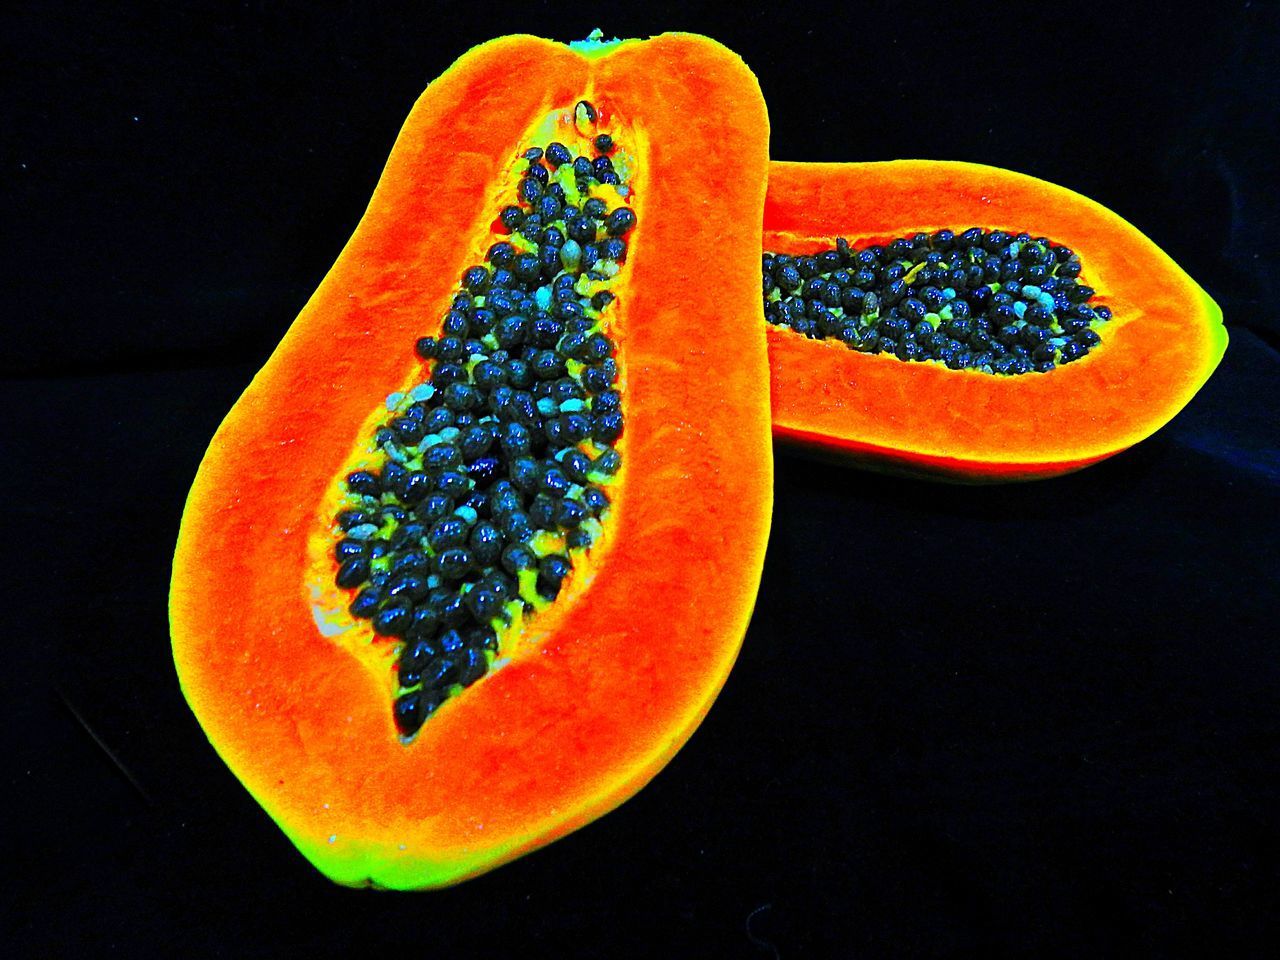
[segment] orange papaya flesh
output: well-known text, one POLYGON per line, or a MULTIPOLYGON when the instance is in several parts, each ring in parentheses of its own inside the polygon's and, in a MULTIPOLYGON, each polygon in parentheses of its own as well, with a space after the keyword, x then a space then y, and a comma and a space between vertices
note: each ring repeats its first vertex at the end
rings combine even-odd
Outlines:
POLYGON ((446 886, 501 864, 584 825, 629 797, 660 770, 703 718, 733 663, 754 602, 772 507, 767 367, 756 271, 760 236, 741 224, 761 222, 769 126, 757 82, 739 58, 706 37, 668 35, 577 50, 532 37, 506 37, 470 51, 427 89, 405 123, 364 217, 328 275, 216 433, 189 494, 175 554, 169 606, 174 657, 184 694, 220 756, 309 861, 338 883, 404 889, 446 886), (581 102, 592 104, 628 162, 626 205, 637 215, 622 268, 609 286, 617 301, 604 307, 626 419, 600 537, 578 555, 553 604, 533 604, 502 627, 497 660, 483 678, 445 701, 410 740, 401 736, 392 715, 399 637, 381 637, 348 610, 352 591, 335 583, 339 511, 356 507, 343 478, 386 462, 371 439, 388 419, 387 394, 412 391, 425 377, 411 345, 441 323, 465 268, 481 263, 527 163, 520 154, 579 123, 581 102), (713 288, 695 282, 709 241, 728 272, 713 288), (704 377, 711 346, 735 363, 704 377), (716 123, 690 123, 709 103, 717 103, 716 123), (700 337, 688 336, 690 316, 702 324, 700 337))
POLYGON ((1089 307, 1101 311, 1088 326, 1102 342, 1063 364, 1060 345, 1053 367, 1012 377, 973 369, 951 369, 942 361, 904 362, 894 354, 857 352, 836 338, 811 340, 776 322, 768 328, 774 435, 816 452, 845 457, 881 470, 965 482, 1028 480, 1064 474, 1112 456, 1157 431, 1187 403, 1216 367, 1228 342, 1220 311, 1206 293, 1149 239, 1108 209, 1064 188, 1011 171, 970 163, 916 160, 844 164, 771 163, 763 249, 801 256, 825 250, 840 236, 854 249, 888 245, 895 239, 972 227, 1049 239, 1078 256, 1089 307))

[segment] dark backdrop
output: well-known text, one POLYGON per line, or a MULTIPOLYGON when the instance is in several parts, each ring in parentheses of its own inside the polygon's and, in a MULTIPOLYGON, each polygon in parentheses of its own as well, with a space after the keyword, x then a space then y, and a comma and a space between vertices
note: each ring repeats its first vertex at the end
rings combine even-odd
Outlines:
POLYGON ((850 3, 821 9, 801 4, 547 5, 298 6, 254 3, 126 10, 34 4, 4 16, 1 364, 6 489, 4 771, 13 809, 4 819, 5 926, 19 956, 337 954, 599 956, 1168 956, 1189 948, 1245 957, 1276 936, 1279 668, 1269 628, 1276 602, 1278 485, 1276 205, 1280 19, 1275 6, 1235 2, 1188 15, 1156 5, 850 3), (597 25, 626 37, 684 28, 717 36, 754 66, 771 109, 773 155, 787 159, 959 158, 1014 168, 1078 189, 1125 216, 1175 257, 1224 308, 1232 342, 1219 372, 1174 422, 1134 450, 1075 476, 1032 485, 970 489, 894 480, 778 454, 775 519, 759 602, 736 670, 700 731, 653 784, 613 814, 542 851, 450 891, 420 896, 337 889, 308 866, 216 758, 180 695, 170 660, 165 609, 168 569, 184 495, 210 434, 331 264, 361 213, 402 120, 425 84, 472 44, 509 31, 578 38, 597 25))

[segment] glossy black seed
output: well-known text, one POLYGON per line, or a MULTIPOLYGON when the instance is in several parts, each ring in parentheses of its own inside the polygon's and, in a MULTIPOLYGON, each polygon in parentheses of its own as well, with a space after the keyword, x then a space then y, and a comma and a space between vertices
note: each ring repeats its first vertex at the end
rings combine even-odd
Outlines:
MULTIPOLYGON (((460 652, 463 648, 460 642, 456 648, 434 659, 423 668, 421 675, 421 680, 424 690, 438 691, 456 682, 458 675, 457 659, 447 654, 460 652)), ((444 646, 444 636, 442 636, 442 649, 444 646)), ((458 631, 447 631, 456 635, 458 631)))
POLYGON ((423 523, 432 523, 451 513, 456 505, 453 498, 437 492, 432 492, 422 499, 414 509, 414 516, 423 523))
POLYGON ((445 620, 448 628, 439 635, 437 643, 440 652, 438 656, 454 656, 465 647, 465 642, 461 633, 458 628, 467 622, 470 617, 461 596, 455 591, 446 589, 442 591, 445 595, 441 602, 448 607, 456 607, 458 614, 456 622, 445 620))
POLYGON ((334 552, 335 558, 340 565, 353 558, 363 556, 367 549, 365 542, 351 539, 343 539, 336 544, 334 552))
POLYGON ((510 465, 510 478, 515 487, 526 492, 531 493, 537 490, 541 475, 541 468, 537 460, 527 456, 521 456, 513 460, 510 465))
MULTIPOLYGON (((540 420, 534 397, 523 389, 512 393, 511 397, 504 408, 505 415, 527 426, 535 424, 540 420)), ((510 365, 512 381, 516 379, 515 360, 510 365)))
POLYGON ((352 493, 364 496, 378 497, 382 491, 382 486, 378 478, 370 471, 360 470, 348 474, 346 481, 347 489, 352 493))
POLYGON ((367 586, 358 593, 349 607, 349 611, 355 618, 368 619, 374 616, 382 600, 382 592, 380 588, 372 586, 367 586))
POLYGON ((458 661, 458 673, 457 682, 464 687, 469 686, 484 676, 488 669, 488 662, 483 650, 479 646, 468 645, 458 661))
POLYGON ((402 736, 409 737, 417 733, 426 719, 439 706, 439 700, 416 691, 403 694, 395 700, 393 715, 397 728, 402 736))
POLYGON ((511 513, 523 509, 524 499, 520 491, 508 480, 503 479, 496 482, 490 490, 490 514, 495 520, 500 521, 511 513))
POLYGON ((488 521, 479 521, 472 530, 468 542, 472 555, 476 562, 482 565, 490 565, 496 562, 501 554, 504 542, 503 535, 496 525, 488 521))
POLYGON ((626 241, 619 237, 610 237, 599 244, 600 258, 618 262, 625 260, 627 249, 626 241))
POLYGON ((336 519, 339 526, 342 530, 347 531, 354 527, 375 522, 374 515, 364 510, 344 510, 339 512, 336 519))
POLYGON ((492 244, 486 254, 486 258, 496 267, 510 267, 518 253, 517 248, 505 240, 492 244))
POLYGON ((434 636, 439 624, 438 618, 428 605, 415 609, 409 633, 412 637, 402 650, 399 660, 400 684, 405 687, 412 686, 420 682, 423 669, 441 653, 434 636))
MULTIPOLYGON (((577 445, 592 435, 594 421, 590 415, 582 413, 573 412, 563 415, 553 421, 556 428, 555 432, 564 445, 577 445)), ((548 424, 547 437, 552 438, 551 424, 548 424)))
POLYGON ((579 450, 571 449, 561 459, 561 466, 566 476, 572 481, 579 484, 585 484, 588 479, 588 474, 591 468, 591 459, 579 450))
POLYGON ((527 253, 518 256, 515 261, 513 271, 517 279, 525 283, 532 283, 538 279, 541 273, 542 267, 539 257, 533 254, 527 253))
POLYGON ((572 161, 573 157, 572 153, 561 143, 557 141, 553 141, 547 145, 545 152, 545 158, 552 166, 557 167, 572 161))
POLYGON ((400 551, 390 566, 393 575, 408 574, 426 576, 429 572, 429 563, 426 555, 417 548, 400 551))
POLYGON ((403 482, 396 487, 396 493, 402 502, 411 506, 418 503, 430 493, 435 485, 430 476, 420 471, 415 471, 404 478, 403 482))
POLYGON ((501 566, 513 577, 518 575, 521 570, 532 569, 536 567, 538 563, 537 555, 523 542, 511 542, 503 550, 501 556, 501 566))
POLYGON ((560 527, 568 529, 578 527, 588 516, 588 512, 581 503, 573 499, 565 498, 556 502, 556 507, 553 519, 560 527))
POLYGON ((518 359, 511 359, 506 363, 507 378, 509 385, 520 390, 527 390, 535 380, 531 367, 525 361, 518 359))
MULTIPOLYGON (((462 624, 468 619, 469 615, 460 595, 456 590, 445 586, 433 591, 429 597, 428 601, 437 611, 441 624, 447 627, 456 627, 462 624)), ((441 648, 446 649, 445 635, 441 634, 439 641, 441 648)))
POLYGON ((539 347, 554 347, 564 332, 564 325, 562 321, 554 317, 548 316, 541 316, 534 320, 530 333, 530 340, 539 347))
POLYGON ((389 544, 392 551, 399 551, 406 548, 415 549, 420 546, 420 542, 426 531, 426 527, 420 523, 406 523, 397 527, 389 540, 389 544))
POLYGON ((548 184, 550 175, 548 169, 540 164, 530 164, 527 173, 528 177, 535 180, 544 187, 548 184))
POLYGON ((438 359, 448 361, 457 361, 463 359, 466 353, 462 338, 451 336, 444 336, 437 342, 436 354, 438 359))
POLYGON ((603 133, 597 135, 594 141, 594 145, 597 151, 601 153, 607 153, 612 149, 614 144, 613 139, 610 135, 603 133))
POLYGON ((412 607, 408 598, 403 597, 388 601, 377 613, 373 618, 372 625, 375 633, 381 636, 402 636, 412 621, 412 607))
POLYGON ((416 353, 424 360, 434 359, 437 343, 436 337, 428 336, 417 340, 415 346, 416 353))
POLYGON ((469 384, 460 382, 448 385, 443 392, 443 398, 448 407, 456 412, 472 410, 479 406, 482 402, 482 397, 478 390, 469 384))
POLYGON ((452 383, 465 382, 467 378, 467 374, 464 368, 456 363, 448 362, 437 362, 432 374, 432 384, 440 390, 452 383))
POLYGON ((550 395, 557 404, 562 404, 574 400, 585 400, 587 395, 581 386, 571 377, 566 376, 552 383, 552 391, 550 395))
POLYGON ((1045 342, 1050 335, 1048 330, 1045 327, 1029 324, 1022 328, 1020 338, 1021 342, 1029 348, 1033 348, 1045 342))
POLYGON ((592 486, 585 489, 582 495, 582 504, 593 516, 597 516, 609 506, 609 500, 604 491, 597 487, 592 486))
POLYGON ((547 466, 542 472, 538 487, 540 491, 553 497, 563 497, 567 492, 572 482, 561 468, 557 466, 547 466))
POLYGON ((1076 340, 1072 340, 1063 345, 1059 354, 1059 362, 1064 363, 1072 362, 1085 356, 1088 352, 1089 348, 1084 344, 1076 340))
POLYGON ((468 428, 459 440, 457 448, 461 458, 469 462, 485 454, 494 443, 497 429, 492 429, 488 426, 480 426, 476 425, 468 428))
POLYGON ((460 579, 472 570, 473 560, 469 551, 461 547, 451 547, 435 557, 433 561, 433 569, 444 581, 455 581, 460 579))
POLYGON ((568 220, 565 225, 569 238, 580 244, 592 243, 596 238, 596 225, 589 217, 579 216, 568 220))
POLYGON ((594 417, 591 437, 599 444, 613 444, 620 436, 623 429, 623 419, 621 414, 617 412, 605 412, 594 417))
POLYGON ((429 588, 425 578, 416 574, 406 573, 393 577, 386 587, 386 597, 391 598, 403 596, 414 602, 424 600, 429 592, 429 588))
POLYGON ((518 314, 512 314, 501 319, 495 326, 494 335, 500 347, 510 349, 520 346, 527 336, 530 324, 527 318, 518 314))
POLYGON ((797 267, 791 264, 787 264, 775 270, 774 278, 780 289, 786 293, 790 293, 800 288, 803 281, 800 273, 797 267))
POLYGON ((621 395, 616 391, 611 389, 607 389, 599 393, 592 401, 591 408, 594 413, 601 413, 613 411, 619 411, 621 408, 621 395))
MULTIPOLYGON (((523 202, 530 205, 536 204, 539 199, 542 195, 542 185, 536 178, 530 177, 521 179, 518 190, 518 195, 523 202)), ((525 217, 525 224, 527 224, 529 218, 525 217)))
POLYGON ((596 458, 593 464, 593 472, 608 476, 616 475, 622 464, 621 454, 615 449, 606 449, 596 458))
POLYGON ((436 478, 435 487, 438 492, 457 499, 465 496, 470 488, 470 484, 466 476, 456 471, 451 470, 443 472, 436 478))
POLYGON ((545 494, 539 493, 530 504, 528 512, 530 521, 537 529, 551 529, 555 523, 556 501, 545 494))
POLYGON ((503 601, 493 590, 483 585, 478 585, 466 593, 464 601, 475 620, 480 623, 484 623, 496 617, 503 611, 503 601))
POLYGON ((565 578, 571 570, 571 566, 567 558, 558 554, 553 554, 542 558, 538 564, 537 589, 540 595, 547 599, 553 599, 557 596, 565 578))
POLYGON ((471 292, 476 294, 483 293, 489 282, 489 271, 483 266, 478 265, 467 268, 462 275, 462 285, 471 292))
POLYGON ((1031 350, 1030 356, 1033 361, 1037 361, 1054 360, 1056 349, 1051 342, 1045 342, 1040 344, 1031 350))
POLYGON ((541 234, 543 226, 542 217, 538 214, 534 213, 526 216, 518 231, 522 237, 532 242, 537 242, 541 234))
POLYGON ((565 372, 565 365, 563 360, 555 351, 547 350, 538 352, 531 365, 534 375, 541 380, 551 380, 561 377, 565 372))
POLYGON ((467 474, 471 481, 480 489, 484 489, 500 475, 503 461, 496 457, 482 457, 474 460, 467 468, 467 474))
POLYGON ((355 588, 366 581, 369 577, 371 568, 368 560, 363 555, 350 557, 342 563, 336 577, 336 584, 345 589, 355 588))
POLYGON ((612 211, 605 220, 605 230, 611 236, 617 237, 623 235, 634 227, 636 222, 636 216, 629 208, 619 207, 612 211))
POLYGON ((584 368, 581 375, 583 387, 589 392, 597 394, 608 390, 613 382, 602 367, 589 367, 584 368))
POLYGON ((426 535, 427 541, 432 550, 438 553, 452 547, 462 546, 467 540, 468 536, 467 524, 460 518, 452 515, 442 518, 431 526, 426 535))
POLYGON ((519 206, 509 205, 502 210, 499 216, 500 223, 509 231, 513 231, 517 229, 523 221, 524 217, 524 213, 519 206))

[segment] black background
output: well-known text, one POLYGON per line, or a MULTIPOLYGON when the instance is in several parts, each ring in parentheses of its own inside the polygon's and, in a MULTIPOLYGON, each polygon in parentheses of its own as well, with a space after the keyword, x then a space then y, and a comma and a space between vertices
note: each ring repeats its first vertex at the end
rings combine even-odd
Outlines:
POLYGON ((1261 955, 1277 935, 1280 667, 1269 629, 1276 603, 1280 431, 1277 427, 1277 173, 1280 24, 1276 6, 1235 2, 1188 15, 1155 5, 708 4, 690 0, 667 9, 578 4, 322 5, 26 6, 0 23, 4 52, 0 395, 5 427, 5 781, 15 805, 3 824, 5 938, 20 956, 324 955, 754 957, 1261 955), (328 269, 361 213, 404 116, 425 84, 474 43, 511 31, 574 39, 596 26, 625 37, 678 29, 709 33, 739 52, 758 74, 771 111, 773 156, 790 160, 949 158, 995 163, 1065 184, 1115 209, 1164 247, 1223 306, 1232 342, 1217 374, 1174 422, 1135 449, 1075 476, 1017 487, 962 488, 891 479, 777 453, 776 514, 759 602, 736 669, 704 725, 657 780, 617 811, 549 848, 444 893, 382 894, 333 887, 305 862, 220 763, 180 696, 170 658, 165 606, 170 560, 185 492, 212 431, 328 269))

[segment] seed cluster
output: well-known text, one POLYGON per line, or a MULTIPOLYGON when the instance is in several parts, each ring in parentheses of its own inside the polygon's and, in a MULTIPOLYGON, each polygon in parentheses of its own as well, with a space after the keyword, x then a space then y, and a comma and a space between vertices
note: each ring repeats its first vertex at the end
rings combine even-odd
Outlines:
MULTIPOLYGON (((526 607, 555 599, 577 556, 598 537, 610 500, 604 489, 622 464, 615 445, 625 426, 613 348, 602 314, 616 298, 608 289, 624 260, 635 215, 623 202, 611 207, 600 194, 627 197, 623 173, 615 168, 613 138, 599 133, 588 156, 576 155, 559 141, 528 149, 514 202, 499 213, 501 239, 489 246, 484 263, 467 267, 438 334, 417 340, 416 352, 430 367, 429 381, 387 399, 393 416, 376 430, 375 444, 386 457, 381 467, 354 471, 346 477, 347 498, 336 519, 342 535, 335 548, 337 586, 357 591, 349 612, 372 622, 374 633, 400 640, 395 721, 403 737, 412 736, 446 697, 485 675, 498 648, 497 633, 526 607)), ((597 116, 585 101, 575 111, 578 129, 597 116)))
POLYGON ((765 253, 763 257, 764 310, 768 323, 787 326, 812 339, 837 338, 856 351, 891 354, 904 361, 938 360, 950 368, 1009 375, 1047 371, 1083 357, 1101 341, 1096 328, 1112 316, 1109 307, 1088 305, 1096 291, 1080 282, 1081 262, 1073 251, 1046 238, 973 227, 958 234, 946 229, 855 250, 841 237, 833 248, 805 256, 765 253))

